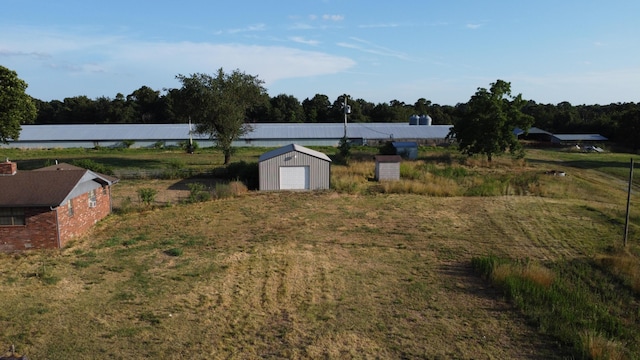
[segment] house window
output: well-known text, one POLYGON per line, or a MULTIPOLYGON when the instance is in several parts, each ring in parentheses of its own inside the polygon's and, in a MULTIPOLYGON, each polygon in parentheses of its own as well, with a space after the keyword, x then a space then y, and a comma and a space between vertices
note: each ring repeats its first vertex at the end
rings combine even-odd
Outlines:
POLYGON ((88 198, 88 204, 90 208, 93 208, 97 206, 97 202, 96 191, 94 190, 90 190, 88 198))
POLYGON ((68 202, 68 216, 70 216, 70 217, 74 215, 73 203, 72 199, 69 199, 68 202))
POLYGON ((24 208, 0 208, 0 226, 9 226, 24 225, 26 224, 25 219, 24 208))

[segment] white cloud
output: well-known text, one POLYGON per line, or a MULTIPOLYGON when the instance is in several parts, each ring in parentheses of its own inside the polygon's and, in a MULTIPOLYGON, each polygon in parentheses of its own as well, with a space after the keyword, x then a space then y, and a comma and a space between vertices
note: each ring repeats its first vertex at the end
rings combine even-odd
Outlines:
POLYGON ((409 60, 409 57, 405 53, 401 52, 395 51, 391 49, 377 45, 373 43, 359 38, 351 37, 352 42, 340 42, 336 44, 341 47, 353 49, 372 54, 390 57, 393 57, 404 60, 409 60))
POLYGON ((360 25, 357 27, 366 29, 369 28, 395 28, 400 26, 399 24, 395 23, 379 23, 381 24, 376 24, 360 25))
POLYGON ((480 24, 478 24, 470 23, 465 26, 469 29, 475 30, 478 29, 484 25, 480 24))
POLYGON ((315 46, 319 44, 319 41, 315 40, 309 40, 299 36, 295 36, 289 38, 291 41, 307 45, 315 46))
MULTIPOLYGON (((291 47, 202 42, 157 42, 141 41, 122 37, 116 38, 108 36, 86 36, 49 31, 15 32, 9 36, 11 43, 0 39, 0 57, 10 60, 5 66, 14 69, 24 78, 29 78, 30 90, 38 92, 40 88, 50 91, 54 83, 61 89, 76 86, 75 94, 85 94, 91 96, 123 92, 128 88, 135 89, 143 85, 165 87, 173 86, 169 83, 177 74, 212 73, 221 67, 228 71, 238 69, 249 74, 258 76, 267 85, 278 80, 308 77, 339 73, 356 65, 350 58, 316 51, 305 51, 291 47), (26 56, 30 61, 23 61, 26 56), (113 89, 107 86, 118 87, 113 89)), ((292 41, 312 45, 318 42, 295 36, 292 41)), ((61 98, 67 95, 33 95, 42 98, 61 98)))
POLYGON ((334 21, 336 21, 335 22, 344 20, 344 16, 343 15, 333 14, 324 14, 322 17, 323 20, 334 21))
POLYGON ((244 28, 231 29, 226 32, 233 34, 237 33, 250 32, 256 32, 265 31, 266 29, 266 25, 264 24, 253 24, 255 25, 251 25, 244 28))

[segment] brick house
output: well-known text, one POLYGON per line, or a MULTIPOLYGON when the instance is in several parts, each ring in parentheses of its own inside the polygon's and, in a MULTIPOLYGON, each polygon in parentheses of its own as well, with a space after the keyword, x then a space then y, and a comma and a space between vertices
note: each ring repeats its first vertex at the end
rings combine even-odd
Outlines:
POLYGON ((54 165, 30 171, 18 171, 16 163, 8 161, 0 163, 0 251, 7 252, 35 249, 63 248, 72 238, 83 234, 97 222, 111 213, 112 208, 111 197, 111 187, 118 179, 64 163, 54 165))

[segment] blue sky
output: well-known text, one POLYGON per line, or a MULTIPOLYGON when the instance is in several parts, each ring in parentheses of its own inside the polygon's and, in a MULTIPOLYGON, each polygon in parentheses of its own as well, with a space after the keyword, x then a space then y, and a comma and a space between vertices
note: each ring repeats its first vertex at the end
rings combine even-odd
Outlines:
POLYGON ((29 85, 27 92, 34 97, 46 101, 79 95, 114 98, 118 92, 126 95, 145 85, 157 90, 180 87, 174 76, 179 74, 214 73, 221 67, 227 72, 237 69, 264 80, 269 95, 291 94, 301 101, 318 93, 328 95, 332 101, 344 93, 376 103, 397 100, 412 104, 422 97, 444 106, 468 101, 479 87, 488 88, 497 78, 511 82, 512 92, 539 103, 606 104, 617 102, 640 102, 640 1, 634 0, 540 0, 536 1, 404 0, 381 2, 354 0, 244 0, 226 1, 186 0, 180 1, 0 0, 0 65, 16 71, 29 85))

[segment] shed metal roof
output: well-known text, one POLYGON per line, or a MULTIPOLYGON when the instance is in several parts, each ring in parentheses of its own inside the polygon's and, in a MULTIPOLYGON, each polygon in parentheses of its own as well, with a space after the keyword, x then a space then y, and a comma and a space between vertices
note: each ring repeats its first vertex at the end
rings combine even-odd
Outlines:
POLYGON ((321 152, 317 151, 295 144, 291 144, 272 150, 262 154, 259 158, 259 162, 261 162, 289 152, 296 151, 302 153, 324 160, 331 162, 331 159, 325 154, 321 152))

